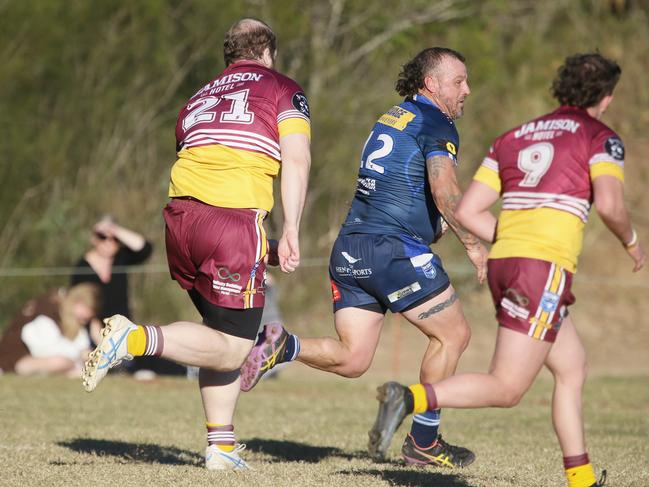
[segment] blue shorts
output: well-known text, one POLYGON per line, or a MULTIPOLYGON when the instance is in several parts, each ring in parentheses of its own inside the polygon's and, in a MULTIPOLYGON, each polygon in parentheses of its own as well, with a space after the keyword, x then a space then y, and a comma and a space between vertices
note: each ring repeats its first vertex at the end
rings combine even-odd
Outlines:
POLYGON ((431 252, 429 247, 405 236, 390 236, 362 234, 339 235, 334 244, 330 258, 329 271, 331 281, 334 312, 340 309, 350 307, 359 307, 384 312, 388 309, 394 313, 404 311, 441 293, 449 287, 450 282, 439 257, 431 252))

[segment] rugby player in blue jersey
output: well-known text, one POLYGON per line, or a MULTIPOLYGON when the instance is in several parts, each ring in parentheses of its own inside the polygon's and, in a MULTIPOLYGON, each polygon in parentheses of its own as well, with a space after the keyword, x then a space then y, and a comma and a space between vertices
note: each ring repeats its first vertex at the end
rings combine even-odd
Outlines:
MULTIPOLYGON (((459 138, 454 121, 462 115, 465 98, 470 94, 463 56, 452 49, 433 47, 422 51, 404 66, 395 88, 405 100, 382 115, 373 127, 363 149, 356 192, 348 215, 333 246, 329 267, 332 289, 335 326, 338 338, 300 338, 285 331, 281 325, 266 325, 242 369, 242 390, 250 390, 265 372, 278 363, 297 360, 315 368, 352 378, 359 377, 369 368, 377 346, 386 311, 400 313, 429 339, 429 344, 422 361, 420 375, 422 382, 435 382, 454 373, 460 356, 468 344, 470 331, 457 296, 439 257, 428 247, 440 237, 446 224, 453 230, 465 248, 481 282, 485 280, 487 252, 477 238, 461 226, 453 215, 461 196, 456 177, 459 138)), ((462 467, 474 461, 474 454, 465 448, 448 445, 439 434, 440 411, 436 410, 414 416, 412 427, 401 449, 407 463, 462 467)), ((393 421, 376 421, 385 427, 371 429, 368 453, 377 460, 384 459, 391 440, 405 413, 383 410, 379 414, 391 417, 393 421)), ((391 394, 404 394, 396 384, 394 389, 384 387, 379 390, 386 405, 391 394)))

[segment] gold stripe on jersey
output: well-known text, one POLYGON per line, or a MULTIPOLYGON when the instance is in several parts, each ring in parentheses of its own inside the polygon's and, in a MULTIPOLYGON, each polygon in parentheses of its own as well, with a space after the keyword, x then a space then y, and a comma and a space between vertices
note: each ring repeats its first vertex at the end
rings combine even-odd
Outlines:
POLYGON ((280 166, 278 161, 263 153, 229 147, 219 144, 184 149, 179 152, 177 160, 171 170, 171 178, 168 196, 173 197, 190 196, 210 205, 229 208, 257 208, 269 211, 273 208, 273 179, 277 176, 280 166))
POLYGON ((280 137, 296 133, 306 134, 309 139, 311 138, 311 130, 310 123, 306 119, 302 118, 291 118, 280 121, 278 124, 278 129, 280 137))
POLYGON ((524 257, 537 259, 555 263, 572 273, 576 272, 577 260, 582 248, 584 222, 577 216, 566 211, 550 208, 536 208, 521 210, 503 210, 498 218, 497 235, 496 240, 490 252, 490 258, 524 257))
POLYGON ((501 188, 501 182, 498 171, 488 167, 483 163, 478 169, 474 176, 474 180, 482 183, 488 186, 493 189, 500 194, 501 188))
POLYGON ((590 165, 590 179, 593 180, 597 177, 607 175, 612 176, 624 182, 624 171, 622 167, 618 164, 611 162, 598 162, 590 165))

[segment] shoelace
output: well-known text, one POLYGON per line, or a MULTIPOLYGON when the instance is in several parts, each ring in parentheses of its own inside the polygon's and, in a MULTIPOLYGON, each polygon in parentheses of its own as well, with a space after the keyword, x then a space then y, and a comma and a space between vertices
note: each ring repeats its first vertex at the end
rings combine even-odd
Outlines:
POLYGON ((601 473, 600 478, 597 483, 597 486, 600 487, 604 486, 607 476, 607 472, 604 468, 601 473))
POLYGON ((437 439, 438 444, 451 453, 455 455, 461 452, 462 449, 463 448, 448 444, 447 442, 442 439, 442 435, 440 434, 437 439))

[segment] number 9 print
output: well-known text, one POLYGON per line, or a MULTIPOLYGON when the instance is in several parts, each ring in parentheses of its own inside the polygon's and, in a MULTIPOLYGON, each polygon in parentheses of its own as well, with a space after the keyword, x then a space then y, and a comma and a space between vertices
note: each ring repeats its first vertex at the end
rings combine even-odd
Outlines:
POLYGON ((551 143, 545 142, 541 142, 530 146, 520 151, 518 158, 518 168, 526 174, 518 186, 525 187, 535 187, 539 184, 541 179, 548 170, 553 160, 554 152, 554 147, 551 143))

